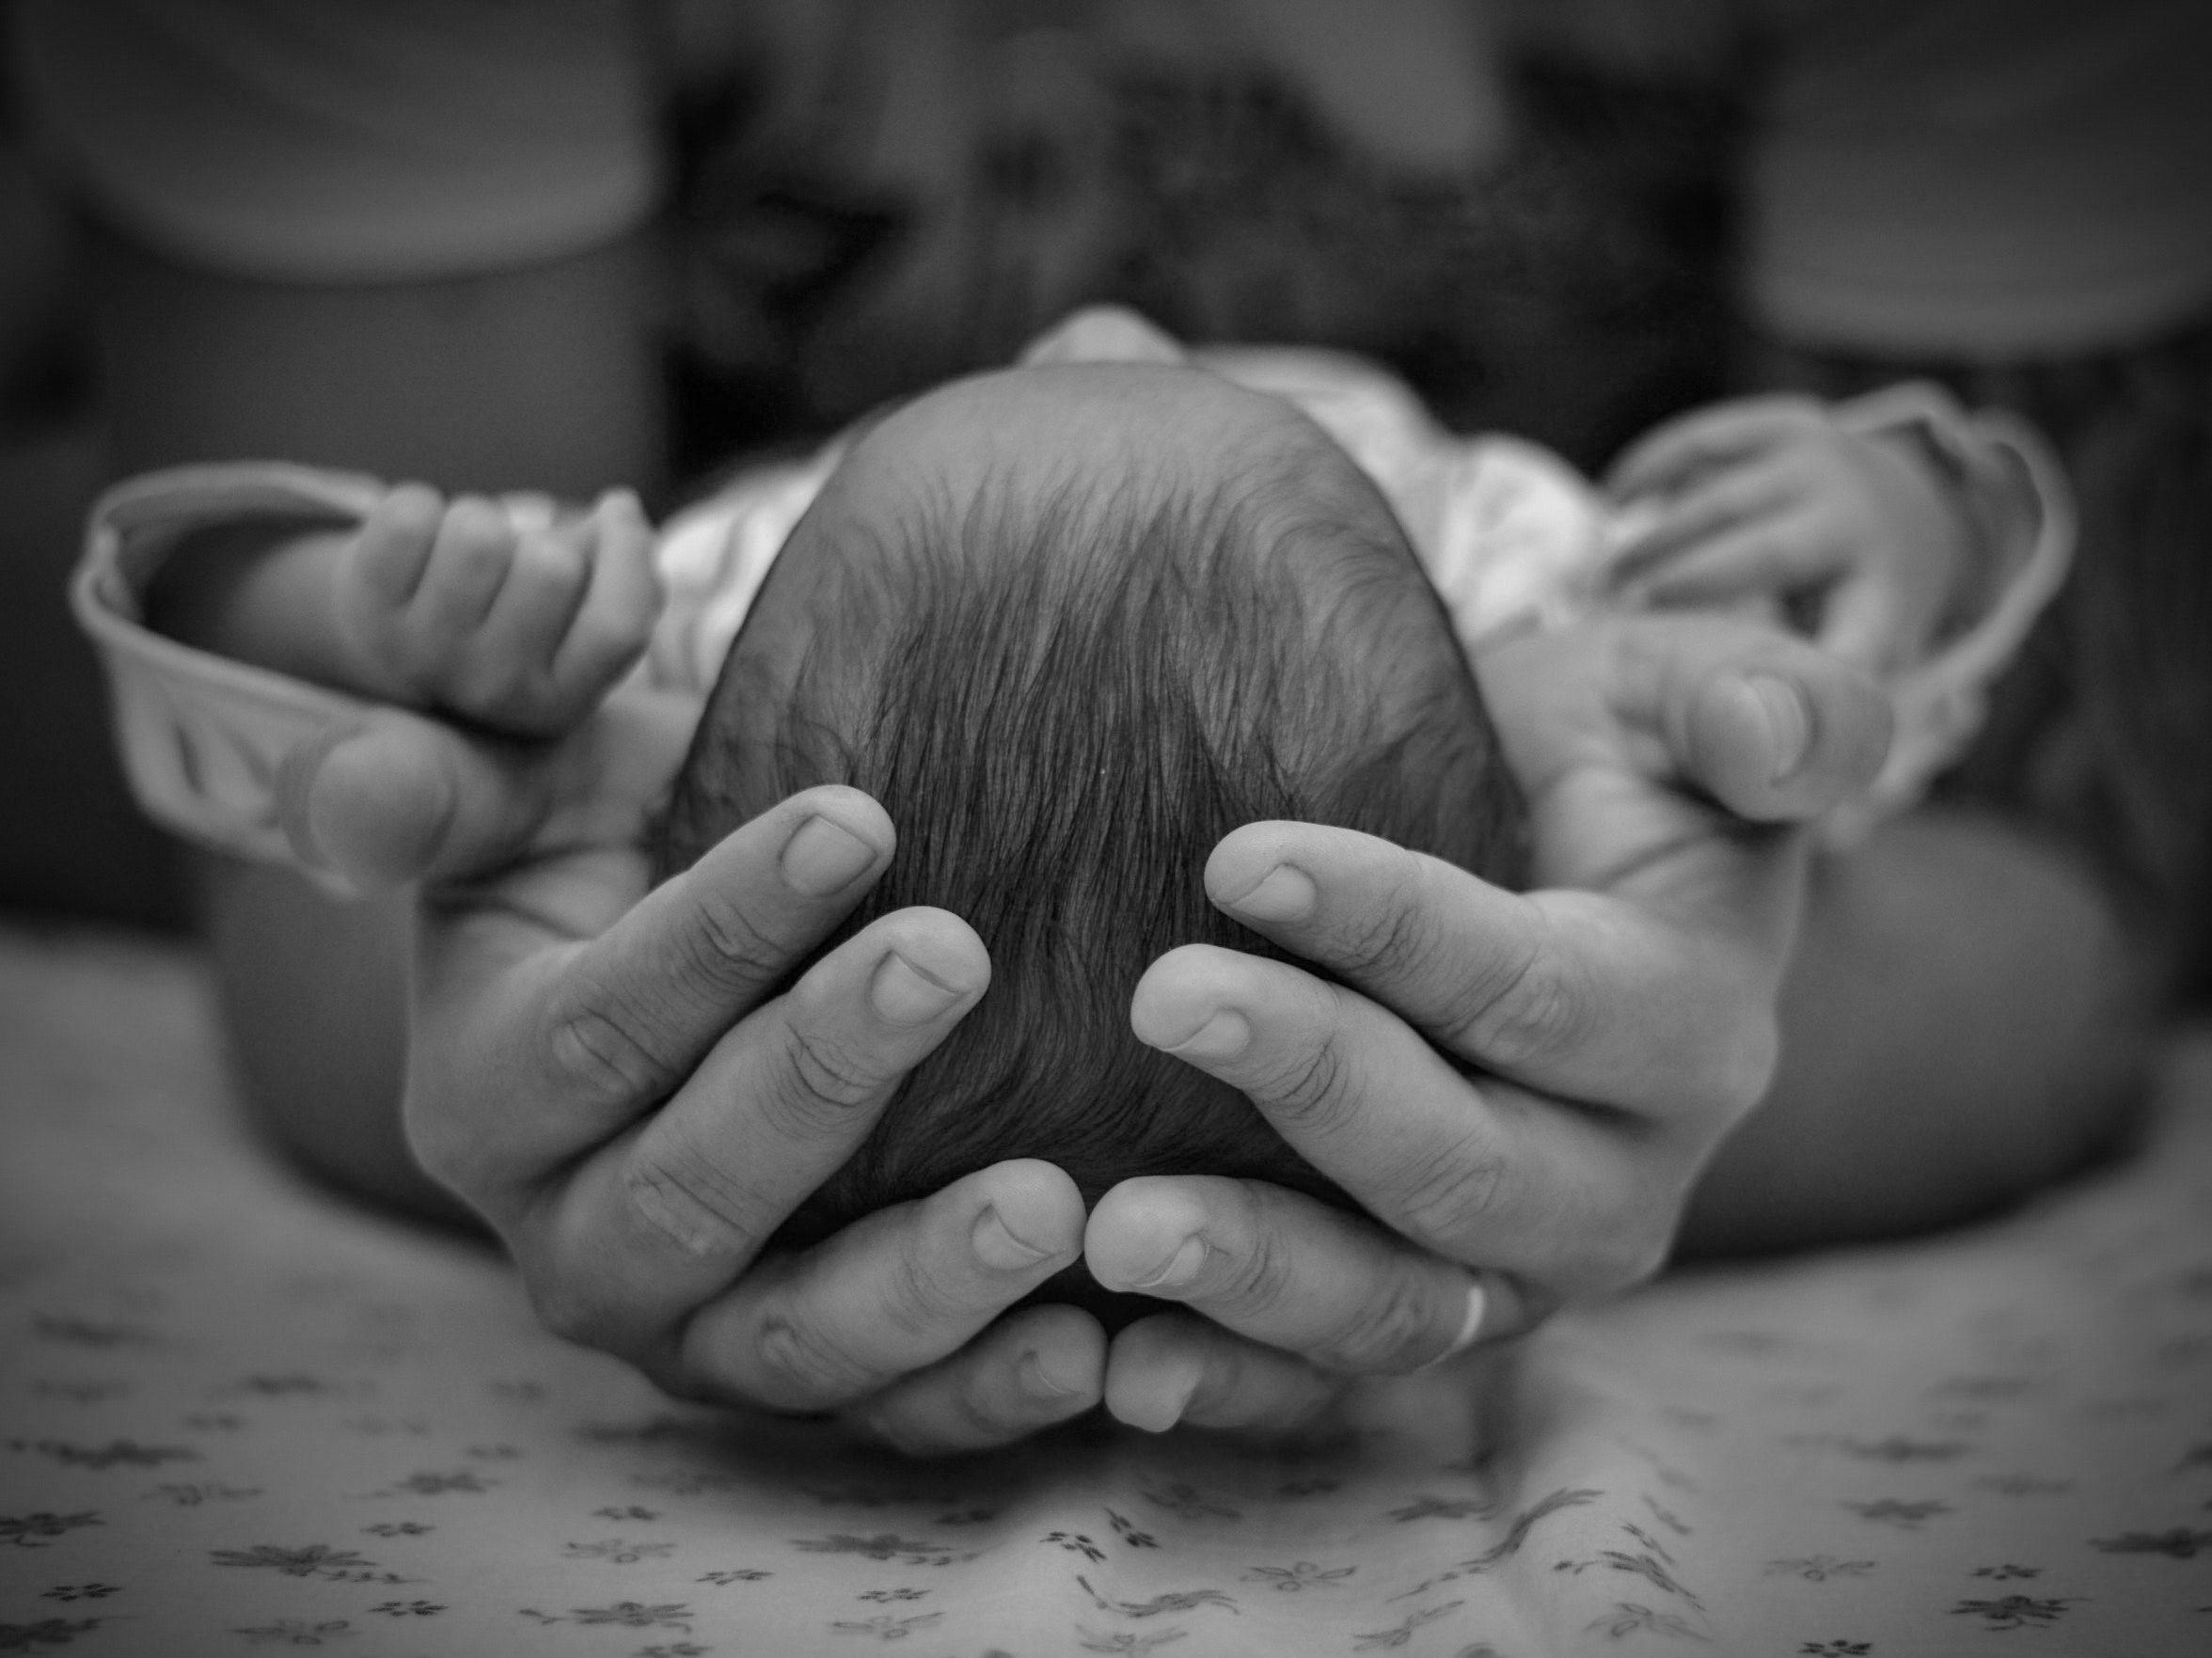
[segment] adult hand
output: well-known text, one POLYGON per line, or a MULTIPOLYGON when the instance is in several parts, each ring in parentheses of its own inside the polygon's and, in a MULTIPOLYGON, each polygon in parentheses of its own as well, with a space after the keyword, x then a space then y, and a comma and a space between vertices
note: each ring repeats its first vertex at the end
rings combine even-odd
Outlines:
POLYGON ((781 995, 773 990, 853 908, 890 861, 894 832, 880 806, 850 788, 808 790, 741 828, 687 872, 649 892, 640 842, 647 808, 679 762, 696 708, 618 698, 576 737, 548 749, 497 746, 397 712, 331 734, 287 763, 280 791, 284 822, 305 861, 368 890, 424 878, 406 1109, 410 1140, 425 1167, 482 1212, 510 1248, 543 1319, 561 1334, 622 1355, 677 1395, 845 1415, 908 1449, 948 1450, 999 1444, 1089 1408, 1098 1400, 1105 1343, 1095 1320, 1065 1305, 999 1315, 1079 1254, 1084 1209, 1072 1181, 1048 1163, 1002 1162, 793 1255, 766 1248, 780 1222, 855 1149, 902 1075, 942 1039, 986 988, 990 967, 979 939, 949 912, 913 908, 882 918, 822 957, 781 995))
POLYGON ((1220 908, 1341 982, 1228 949, 1186 946, 1153 964, 1132 1001, 1136 1034, 1243 1090, 1289 1143, 1366 1208, 1375 1224, 1259 1182, 1180 1176, 1136 1178, 1104 1194, 1088 1220, 1085 1255, 1100 1282, 1182 1303, 1117 1333, 1109 1354, 1104 1399, 1114 1415, 1143 1427, 1291 1428, 1335 1404, 1353 1376, 1415 1369, 1468 1343, 1525 1332, 1564 1301, 1627 1287, 1657 1270, 1702 1162, 1766 1088, 1776 1054, 1775 1003, 1799 908, 1805 839, 1793 828, 1871 779, 1888 743, 1887 703, 1840 662, 1767 627, 1722 617, 1616 617, 1493 646, 1478 671, 1531 814, 1537 891, 1512 894, 1447 864, 1348 830, 1289 823, 1246 825, 1218 845, 1205 876, 1220 908))

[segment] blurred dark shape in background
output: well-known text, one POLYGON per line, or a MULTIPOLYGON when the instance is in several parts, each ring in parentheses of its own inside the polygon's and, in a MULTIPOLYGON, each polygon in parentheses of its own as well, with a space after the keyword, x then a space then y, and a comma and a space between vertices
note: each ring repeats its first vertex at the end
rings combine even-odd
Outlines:
POLYGON ((82 508, 105 472, 295 437, 294 457, 479 487, 694 480, 749 448, 803 442, 947 376, 1007 360, 1029 336, 1082 303, 1127 303, 1187 339, 1333 345, 1391 363, 1452 426, 1518 431, 1593 469, 1662 416, 1730 393, 1795 385, 1833 394, 1919 373, 2028 413, 2061 444, 2086 500, 2082 574, 2039 634, 1965 786, 2098 861, 2141 913, 2199 936, 2191 984, 2212 989, 2212 42, 2199 0, 464 0, 295 11, 265 0, 0 0, 57 41, 103 139, 146 145, 98 20, 129 20, 139 71, 190 65, 203 101, 252 57, 220 51, 262 29, 296 99, 276 115, 313 139, 277 201, 360 139, 403 182, 392 138, 419 115, 457 157, 484 143, 557 189, 571 153, 630 167, 639 210, 593 243, 529 252, 547 279, 521 310, 521 267, 385 268, 383 245, 323 213, 364 264, 321 275, 196 264, 74 168, 34 166, 29 100, 0 108, 0 908, 175 926, 182 918, 173 850, 136 818, 117 781, 95 675, 61 604, 82 508), (575 97, 456 122, 437 97, 511 47, 575 97), (456 324, 439 282, 482 276, 505 332, 456 324), (625 305, 656 335, 663 384, 643 351, 595 324, 625 305), (652 297, 631 257, 659 242, 669 283, 652 297), (317 127, 327 87, 356 95, 317 127), (395 64, 403 102, 372 102, 395 64))
POLYGON ((0 26, 0 909, 33 917, 78 917, 170 931, 185 924, 179 849, 132 804, 114 757, 103 687, 89 647, 69 619, 64 589, 87 509, 104 478, 105 461, 75 229, 63 203, 40 175, 12 97, 11 32, 0 26))

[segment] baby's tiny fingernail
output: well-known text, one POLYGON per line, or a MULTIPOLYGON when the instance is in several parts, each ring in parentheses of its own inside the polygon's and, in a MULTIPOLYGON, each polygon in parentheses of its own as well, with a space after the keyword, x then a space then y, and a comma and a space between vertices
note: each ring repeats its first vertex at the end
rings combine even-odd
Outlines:
POLYGON ((988 1266, 1003 1271, 1017 1271, 1033 1265, 1053 1253, 1021 1238, 1010 1228, 995 1207, 987 1207, 972 1228, 972 1246, 977 1257, 988 1266))
POLYGON ((1193 1236, 1184 1240, 1172 1255, 1150 1275, 1134 1283, 1132 1288, 1147 1291, 1183 1287, 1194 1281, 1210 1253, 1203 1238, 1193 1236))
POLYGON ((787 884, 796 892, 807 896, 829 896, 850 885, 871 867, 878 855, 877 848, 831 820, 816 814, 801 825, 787 841, 781 857, 781 868, 787 884))
POLYGON ((1237 1011, 1225 1009, 1216 1013, 1196 1030, 1179 1041, 1161 1045, 1164 1050, 1185 1057, 1221 1061, 1235 1058, 1249 1046, 1252 1033, 1248 1021, 1237 1011))
POLYGON ((1319 904, 1316 884, 1301 869, 1284 863, 1276 866, 1242 895, 1231 901, 1229 907, 1240 914, 1262 921, 1282 924, 1303 921, 1310 917, 1319 904))
POLYGON ((1742 682, 1754 701, 1760 719, 1768 733, 1772 764, 1770 782, 1779 784, 1793 775, 1803 762, 1810 746, 1811 723, 1805 703, 1795 688, 1786 681, 1771 673, 1750 673, 1742 682))
POLYGON ((888 1022, 904 1027, 919 1026, 940 1016, 966 993, 961 987, 945 984, 910 962, 894 951, 886 955, 872 977, 869 1001, 878 1016, 888 1022))
POLYGON ((1035 1399, 1051 1402, 1067 1398, 1081 1391, 1080 1384, 1071 1384, 1053 1375, 1037 1352, 1024 1353, 1017 1367, 1018 1383, 1025 1394, 1035 1399))

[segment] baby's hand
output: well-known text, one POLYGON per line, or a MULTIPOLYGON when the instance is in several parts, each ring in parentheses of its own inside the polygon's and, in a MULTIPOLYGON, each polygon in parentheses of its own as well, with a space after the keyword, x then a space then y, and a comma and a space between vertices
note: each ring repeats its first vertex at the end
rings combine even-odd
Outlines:
POLYGON ((1966 577, 1971 548, 1971 527, 1921 459, 1902 442, 1855 432, 1836 421, 1826 405, 1807 397, 1766 397, 1718 404, 1667 422, 1631 447, 1607 475, 1606 487, 1618 505, 1649 513, 1648 522, 1615 555, 1607 579, 1618 595, 1632 603, 1663 607, 1728 606, 1754 597, 1775 601, 1786 614, 1805 617, 1821 645, 1855 665, 1879 673, 1923 658, 1966 577))
POLYGON ((645 648, 661 602, 648 526, 634 495, 610 491, 588 512, 557 515, 530 499, 462 496, 449 502, 426 485, 396 486, 379 502, 340 561, 336 600, 339 632, 366 683, 409 703, 452 714, 518 737, 553 735, 579 724, 645 648))

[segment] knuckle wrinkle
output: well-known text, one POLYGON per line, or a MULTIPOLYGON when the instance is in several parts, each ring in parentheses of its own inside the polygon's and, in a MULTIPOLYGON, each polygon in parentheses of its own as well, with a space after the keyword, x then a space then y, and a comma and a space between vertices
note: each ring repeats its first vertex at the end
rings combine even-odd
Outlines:
POLYGON ((1293 1116, 1307 1118, 1322 1116, 1337 1105, 1344 1094, 1347 1066, 1339 1047, 1339 1038, 1333 1033, 1320 1040, 1277 1080, 1271 1093, 1277 1103, 1293 1116))
POLYGON ((801 1114, 839 1120, 872 1098, 881 1084, 881 1079, 847 1053, 801 1030, 793 1029, 788 1041, 787 1066, 796 1097, 791 1102, 801 1114))
POLYGON ((1357 1374, 1401 1372, 1414 1368, 1434 1355, 1423 1350, 1425 1341, 1432 1347, 1433 1320, 1421 1279, 1411 1270, 1397 1270, 1382 1292, 1364 1305, 1355 1320, 1333 1342, 1324 1361, 1333 1367, 1357 1374))
POLYGON ((589 1100, 628 1104, 642 1109, 659 1090, 664 1068, 656 1057, 651 1042, 629 1013, 571 1002, 549 1018, 545 1049, 557 1082, 569 1084, 589 1100))
POLYGON ((829 1341, 813 1323, 782 1310, 765 1316, 755 1343, 758 1359, 774 1386, 774 1394, 785 1402, 814 1408, 829 1407, 867 1391, 876 1381, 829 1341))
POLYGON ((652 1146, 649 1133, 637 1161, 624 1176, 624 1193, 629 1205, 641 1221, 692 1256, 748 1254, 757 1240, 755 1227, 747 1222, 750 1205, 747 1189, 709 1159, 694 1152, 652 1146))
POLYGON ((1435 1248, 1463 1234, 1469 1224, 1496 1207, 1506 1172, 1494 1154, 1465 1144, 1423 1169, 1399 1207, 1409 1237, 1435 1248))

